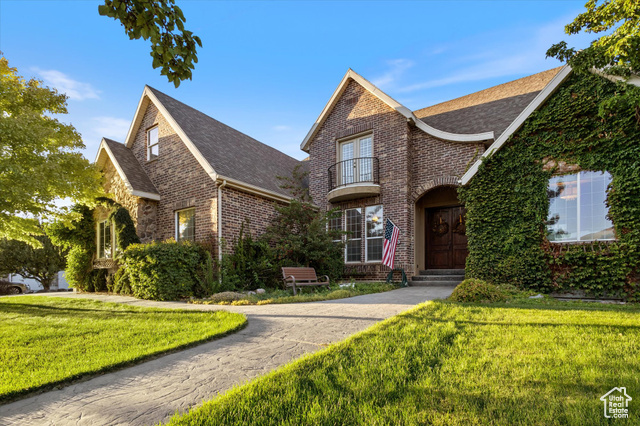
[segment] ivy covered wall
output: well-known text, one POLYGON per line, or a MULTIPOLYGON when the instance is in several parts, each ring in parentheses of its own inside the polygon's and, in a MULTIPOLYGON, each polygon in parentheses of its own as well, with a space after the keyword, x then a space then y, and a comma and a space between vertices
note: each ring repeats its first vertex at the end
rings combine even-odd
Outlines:
POLYGON ((484 161, 478 173, 466 186, 459 189, 459 194, 467 209, 467 230, 470 252, 466 266, 467 276, 484 279, 497 284, 508 283, 545 292, 583 290, 594 296, 621 296, 629 300, 639 300, 638 281, 638 267, 640 263, 640 129, 632 107, 612 102, 626 87, 595 75, 572 74, 544 105, 529 117, 519 131, 515 133, 499 151, 484 161), (607 191, 608 215, 615 225, 616 242, 572 243, 550 243, 547 239, 546 221, 549 207, 547 189, 550 176, 576 170, 607 171, 614 177, 607 191), (605 107, 609 104, 616 104, 616 111, 605 107))

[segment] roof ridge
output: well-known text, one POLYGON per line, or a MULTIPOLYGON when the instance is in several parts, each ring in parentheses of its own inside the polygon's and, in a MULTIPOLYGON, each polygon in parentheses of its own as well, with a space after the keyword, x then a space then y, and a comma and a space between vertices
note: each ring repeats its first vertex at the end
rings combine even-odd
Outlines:
MULTIPOLYGON (((448 104, 459 102, 465 98, 480 97, 480 95, 489 93, 494 91, 499 92, 501 87, 503 89, 507 86, 513 85, 518 82, 522 82, 524 80, 532 80, 537 76, 541 76, 553 72, 554 75, 558 73, 564 66, 560 66, 509 81, 458 97, 429 106, 414 110, 413 113, 419 116, 431 109, 438 109, 435 107, 442 107, 448 104)), ((542 90, 546 84, 541 87, 521 93, 517 93, 510 96, 505 96, 485 101, 463 106, 461 108, 483 104, 514 96, 522 95, 524 94, 542 90)), ((447 110, 452 112, 453 109, 447 110)), ((439 112, 433 113, 438 114, 439 112)))
POLYGON ((180 104, 226 127, 251 139, 256 142, 293 160, 300 162, 300 161, 293 157, 292 157, 276 148, 258 140, 247 134, 214 118, 207 114, 167 94, 148 85, 145 85, 150 89, 157 94, 160 94, 167 97, 180 104))

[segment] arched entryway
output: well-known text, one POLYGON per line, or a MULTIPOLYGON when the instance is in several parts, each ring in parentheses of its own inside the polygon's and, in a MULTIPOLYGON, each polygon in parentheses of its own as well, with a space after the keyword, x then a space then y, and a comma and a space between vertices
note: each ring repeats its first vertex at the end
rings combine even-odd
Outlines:
POLYGON ((421 196, 415 203, 415 263, 418 270, 443 269, 464 269, 466 258, 468 254, 466 231, 465 211, 458 198, 455 186, 440 186, 432 189, 421 196))

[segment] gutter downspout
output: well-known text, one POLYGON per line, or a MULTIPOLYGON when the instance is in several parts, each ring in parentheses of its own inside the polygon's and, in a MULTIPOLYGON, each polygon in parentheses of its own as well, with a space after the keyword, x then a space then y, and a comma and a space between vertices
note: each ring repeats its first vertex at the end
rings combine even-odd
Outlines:
POLYGON ((218 185, 217 200, 218 215, 217 220, 217 228, 218 257, 219 265, 221 264, 222 258, 222 188, 228 184, 225 178, 222 183, 218 185))

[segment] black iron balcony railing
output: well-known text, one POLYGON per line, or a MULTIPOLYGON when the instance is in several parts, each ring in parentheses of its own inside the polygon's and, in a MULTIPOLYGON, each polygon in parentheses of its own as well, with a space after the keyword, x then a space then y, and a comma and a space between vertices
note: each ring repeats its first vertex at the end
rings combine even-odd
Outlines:
POLYGON ((363 183, 379 184, 379 162, 377 157, 362 157, 341 161, 328 168, 328 177, 329 191, 347 185, 363 183))

